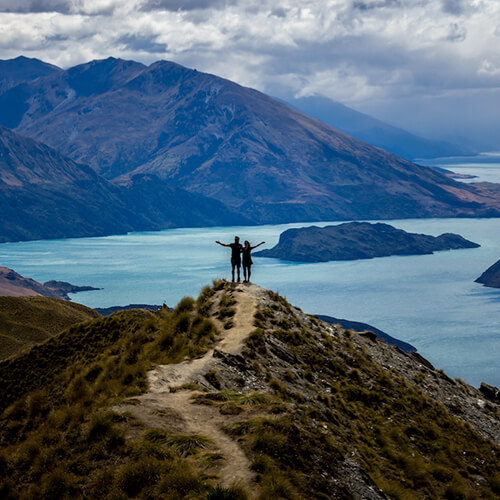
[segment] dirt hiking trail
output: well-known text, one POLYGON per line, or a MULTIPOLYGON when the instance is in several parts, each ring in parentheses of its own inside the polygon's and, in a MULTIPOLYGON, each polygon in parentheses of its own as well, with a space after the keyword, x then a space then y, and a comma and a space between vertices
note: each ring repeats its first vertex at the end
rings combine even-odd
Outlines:
POLYGON ((124 403, 113 408, 117 411, 127 411, 148 427, 162 428, 168 432, 205 435, 212 441, 211 451, 222 454, 225 458, 215 472, 220 479, 220 483, 224 488, 236 483, 245 486, 252 499, 258 489, 255 480, 255 475, 250 469, 250 463, 238 443, 230 438, 221 428, 232 421, 231 416, 221 414, 216 407, 192 403, 192 396, 199 391, 178 388, 190 383, 208 384, 203 376, 217 365, 217 360, 214 356, 215 350, 232 355, 240 355, 244 345, 244 341, 254 328, 253 323, 258 301, 265 300, 266 290, 255 285, 242 283, 233 285, 230 294, 236 301, 232 328, 225 330, 219 321, 212 317, 221 333, 213 348, 200 358, 175 364, 157 366, 147 373, 148 392, 134 398, 133 404, 124 403))

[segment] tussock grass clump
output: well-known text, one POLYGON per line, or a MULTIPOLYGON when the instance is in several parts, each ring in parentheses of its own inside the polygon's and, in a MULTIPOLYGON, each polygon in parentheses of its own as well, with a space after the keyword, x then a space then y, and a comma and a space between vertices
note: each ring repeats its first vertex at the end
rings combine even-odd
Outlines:
POLYGON ((168 435, 165 442, 175 449, 181 456, 185 457, 191 455, 195 453, 201 449, 205 449, 209 447, 212 443, 211 439, 206 436, 200 435, 168 435))
POLYGON ((218 485, 214 488, 211 488, 204 500, 246 500, 249 498, 246 490, 243 486, 237 485, 233 485, 227 488, 218 485))
POLYGON ((221 385, 221 383, 217 370, 211 370, 205 374, 204 377, 211 385, 217 389, 220 389, 221 385))
POLYGON ((185 312, 192 312, 195 306, 195 300, 191 297, 187 296, 187 297, 182 298, 180 302, 177 305, 174 310, 174 314, 179 314, 185 312))
POLYGON ((250 334, 247 338, 245 342, 249 352, 247 353, 254 358, 256 353, 265 354, 267 350, 265 339, 265 332, 262 328, 258 328, 253 331, 250 334))
POLYGON ((220 300, 217 316, 219 320, 223 321, 233 317, 235 315, 236 311, 234 307, 236 301, 233 297, 228 294, 223 294, 220 300))
POLYGON ((229 415, 236 415, 241 413, 250 408, 257 407, 269 410, 274 401, 270 394, 262 392, 245 392, 227 391, 209 392, 202 394, 197 394, 193 397, 193 401, 199 404, 204 404, 217 406, 222 414, 229 415))

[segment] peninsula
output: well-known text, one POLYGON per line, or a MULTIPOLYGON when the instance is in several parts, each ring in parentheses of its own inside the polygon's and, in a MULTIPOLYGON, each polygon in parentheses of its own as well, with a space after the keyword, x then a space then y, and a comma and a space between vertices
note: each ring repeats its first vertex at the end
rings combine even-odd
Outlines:
POLYGON ((500 288, 500 259, 496 263, 491 266, 478 278, 474 281, 482 284, 487 287, 500 288))
POLYGON ((65 300, 71 300, 68 294, 94 290, 100 290, 100 288, 96 288, 89 286, 76 286, 66 282, 52 280, 42 284, 30 278, 26 278, 9 268, 0 266, 0 296, 41 296, 57 298, 65 300))

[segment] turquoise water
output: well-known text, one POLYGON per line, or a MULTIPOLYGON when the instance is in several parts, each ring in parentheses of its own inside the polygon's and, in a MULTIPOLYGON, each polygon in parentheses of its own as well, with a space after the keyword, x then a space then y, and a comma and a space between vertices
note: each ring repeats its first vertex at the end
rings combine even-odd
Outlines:
MULTIPOLYGON (((438 368, 444 369, 450 376, 462 378, 477 386, 482 380, 500 387, 500 289, 490 289, 473 282, 481 273, 500 258, 500 219, 421 219, 390 221, 392 225, 409 231, 436 235, 446 232, 454 232, 481 244, 481 248, 441 252, 427 256, 400 256, 357 261, 302 264, 279 261, 275 259, 255 258, 252 279, 257 284, 279 292, 305 311, 370 323, 394 336, 411 343, 438 368)), ((72 300, 94 307, 142 303, 175 305, 184 295, 196 296, 202 287, 218 277, 230 278, 229 250, 213 243, 218 239, 230 243, 236 234, 255 243, 265 240, 264 249, 273 246, 284 229, 308 224, 292 224, 249 227, 179 229, 105 237, 0 244, 0 264, 42 282, 51 279, 68 281, 74 284, 101 287, 105 290, 79 293, 72 300)))

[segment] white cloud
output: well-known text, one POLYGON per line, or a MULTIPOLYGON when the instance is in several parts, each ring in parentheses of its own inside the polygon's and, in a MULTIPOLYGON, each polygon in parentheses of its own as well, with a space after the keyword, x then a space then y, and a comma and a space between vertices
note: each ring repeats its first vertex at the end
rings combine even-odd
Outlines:
POLYGON ((497 71, 497 49, 500 30, 500 1, 494 0, 311 0, 130 0, 0 0, 0 58, 14 57, 21 53, 65 67, 92 59, 113 56, 134 59, 146 63, 163 58, 223 76, 268 92, 304 95, 319 93, 360 108, 403 98, 420 99, 466 89, 500 88, 500 75, 497 71))

